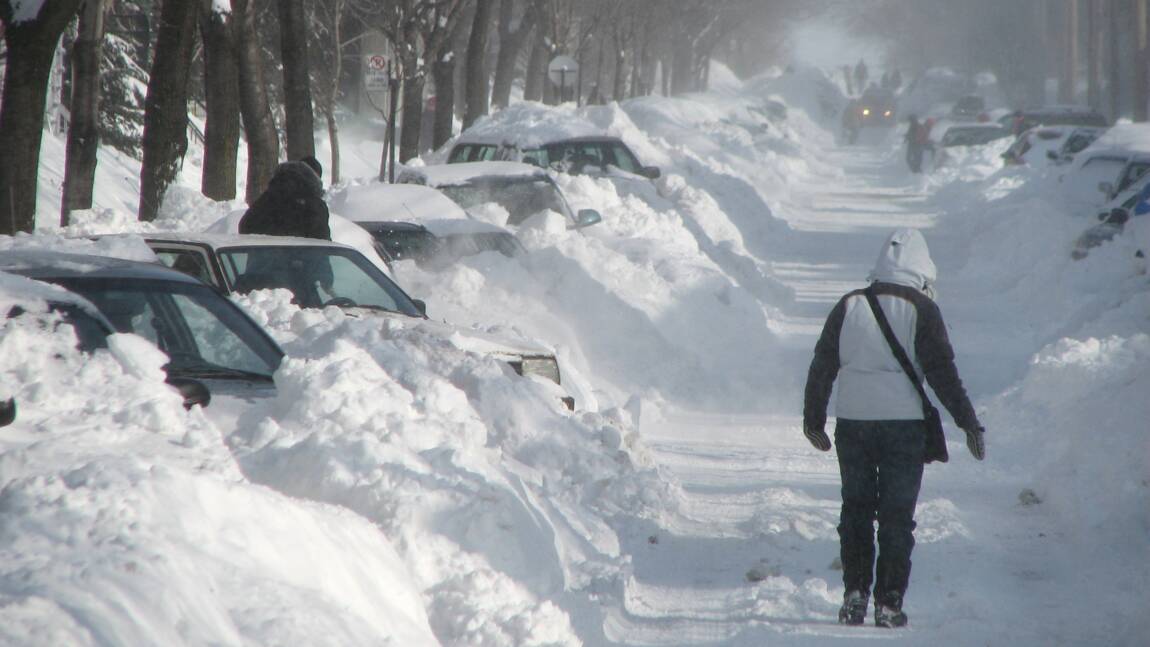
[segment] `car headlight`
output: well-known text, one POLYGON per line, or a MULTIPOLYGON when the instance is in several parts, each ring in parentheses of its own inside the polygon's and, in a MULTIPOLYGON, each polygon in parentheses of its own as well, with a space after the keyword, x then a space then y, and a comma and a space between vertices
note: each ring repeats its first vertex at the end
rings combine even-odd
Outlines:
POLYGON ((870 109, 868 108, 864 108, 862 111, 863 116, 869 116, 870 114, 870 109))
POLYGON ((536 357, 524 357, 522 360, 510 362, 513 369, 520 375, 534 375, 543 377, 560 385, 560 372, 558 363, 556 358, 545 356, 538 356, 536 357))

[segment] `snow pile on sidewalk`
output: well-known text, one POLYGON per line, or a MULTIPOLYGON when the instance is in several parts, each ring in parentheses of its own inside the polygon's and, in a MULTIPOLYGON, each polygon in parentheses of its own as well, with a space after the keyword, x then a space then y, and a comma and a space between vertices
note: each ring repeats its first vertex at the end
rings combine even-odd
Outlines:
POLYGON ((621 589, 629 564, 609 523, 614 515, 656 517, 674 506, 675 493, 654 468, 624 411, 562 413, 559 389, 550 382, 512 377, 510 368, 493 359, 454 348, 449 341, 414 330, 388 318, 353 318, 334 308, 306 311, 289 304, 287 291, 256 292, 238 300, 276 334, 289 356, 275 376, 279 394, 273 403, 248 411, 229 443, 250 478, 294 496, 334 503, 363 514, 384 529, 411 567, 438 636, 449 644, 579 645, 568 614, 588 603, 575 595, 610 596, 621 589))

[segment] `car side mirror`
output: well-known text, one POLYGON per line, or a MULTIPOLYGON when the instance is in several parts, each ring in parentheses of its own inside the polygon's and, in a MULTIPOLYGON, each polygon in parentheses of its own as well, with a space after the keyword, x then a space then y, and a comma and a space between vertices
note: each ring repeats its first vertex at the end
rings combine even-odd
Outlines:
POLYGON ((1107 223, 1118 225, 1124 225, 1129 219, 1129 213, 1126 209, 1120 208, 1113 208, 1106 219, 1107 223))
POLYGON ((601 214, 597 211, 593 209, 582 209, 577 213, 574 228, 576 229, 580 229, 600 223, 602 220, 601 214))
POLYGON ((169 377, 166 381, 178 391, 183 398, 183 405, 185 409, 190 409, 197 404, 205 408, 211 402, 211 396, 210 391, 204 383, 196 379, 181 377, 169 377))
POLYGON ((1104 181, 1098 184, 1098 190, 1106 195, 1110 195, 1113 190, 1113 183, 1104 181))
POLYGON ((427 305, 425 301, 418 299, 412 299, 412 303, 416 308, 419 313, 426 318, 427 316, 427 305))
POLYGON ((15 400, 12 397, 6 400, 0 401, 0 427, 6 426, 12 423, 16 418, 16 413, 17 409, 15 400))
POLYGON ((652 166, 643 167, 639 170, 639 174, 650 179, 658 179, 661 175, 661 171, 658 167, 652 166))

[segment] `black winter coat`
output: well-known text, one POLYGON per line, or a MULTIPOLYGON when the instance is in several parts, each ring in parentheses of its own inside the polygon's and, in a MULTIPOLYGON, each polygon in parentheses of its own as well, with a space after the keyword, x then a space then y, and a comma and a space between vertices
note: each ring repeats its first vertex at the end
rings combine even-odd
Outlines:
POLYGON ((267 188, 248 209, 240 220, 238 233, 305 237, 330 240, 329 210, 323 199, 322 182, 312 169, 302 162, 291 161, 282 163, 278 166, 267 188))

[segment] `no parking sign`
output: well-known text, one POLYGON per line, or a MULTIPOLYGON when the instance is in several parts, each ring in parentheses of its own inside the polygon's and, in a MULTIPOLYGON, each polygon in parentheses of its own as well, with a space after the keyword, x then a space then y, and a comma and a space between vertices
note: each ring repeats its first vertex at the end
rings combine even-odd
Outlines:
POLYGON ((386 91, 388 88, 388 60, 386 56, 382 54, 371 54, 364 57, 364 80, 366 89, 370 91, 386 91))

